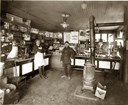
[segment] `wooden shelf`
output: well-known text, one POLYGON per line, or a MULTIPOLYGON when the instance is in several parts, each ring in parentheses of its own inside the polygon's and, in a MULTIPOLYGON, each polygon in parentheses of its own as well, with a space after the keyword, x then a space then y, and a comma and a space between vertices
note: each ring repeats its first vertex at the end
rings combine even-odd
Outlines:
POLYGON ((27 28, 29 27, 25 24, 14 21, 14 22, 7 19, 2 18, 3 21, 6 22, 12 23, 12 24, 21 26, 27 28))

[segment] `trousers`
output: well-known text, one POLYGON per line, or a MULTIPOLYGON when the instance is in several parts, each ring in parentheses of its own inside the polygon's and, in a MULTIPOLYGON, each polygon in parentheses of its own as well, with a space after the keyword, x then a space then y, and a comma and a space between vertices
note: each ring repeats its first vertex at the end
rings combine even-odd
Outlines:
POLYGON ((44 66, 40 66, 39 69, 39 74, 41 78, 44 77, 45 78, 46 77, 46 73, 45 68, 44 66))
POLYGON ((65 73, 65 75, 70 77, 72 72, 71 68, 71 64, 70 63, 66 64, 68 63, 64 63, 63 65, 65 73))

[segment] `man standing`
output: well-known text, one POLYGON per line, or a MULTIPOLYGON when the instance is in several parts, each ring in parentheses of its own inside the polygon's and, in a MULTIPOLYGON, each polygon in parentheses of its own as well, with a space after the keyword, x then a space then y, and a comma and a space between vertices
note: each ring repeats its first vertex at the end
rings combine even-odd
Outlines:
POLYGON ((65 46, 63 50, 62 49, 61 61, 63 62, 64 72, 65 70, 65 75, 61 76, 63 77, 61 78, 68 77, 68 79, 71 79, 71 71, 72 73, 71 66, 71 58, 74 58, 75 52, 70 46, 69 48, 69 43, 67 40, 65 43, 65 46))

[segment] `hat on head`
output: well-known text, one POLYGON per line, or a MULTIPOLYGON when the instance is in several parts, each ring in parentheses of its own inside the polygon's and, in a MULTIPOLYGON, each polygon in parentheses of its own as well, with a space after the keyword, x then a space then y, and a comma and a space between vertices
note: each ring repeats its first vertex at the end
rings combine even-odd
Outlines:
POLYGON ((69 42, 67 41, 64 42, 69 44, 69 42))
POLYGON ((99 39, 99 42, 103 42, 103 39, 99 39))

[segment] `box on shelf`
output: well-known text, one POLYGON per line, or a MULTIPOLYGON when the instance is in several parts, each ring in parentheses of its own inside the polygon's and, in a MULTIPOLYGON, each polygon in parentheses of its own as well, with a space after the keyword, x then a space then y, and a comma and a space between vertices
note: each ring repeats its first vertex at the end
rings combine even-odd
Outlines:
POLYGON ((23 18, 16 16, 8 13, 6 14, 7 18, 8 19, 12 21, 17 21, 15 22, 23 23, 23 18))

